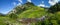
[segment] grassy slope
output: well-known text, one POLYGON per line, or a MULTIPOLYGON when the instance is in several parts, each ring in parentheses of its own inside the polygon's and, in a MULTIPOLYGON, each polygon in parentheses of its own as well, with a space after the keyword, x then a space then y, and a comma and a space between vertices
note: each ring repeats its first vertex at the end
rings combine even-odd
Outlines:
POLYGON ((36 18, 43 16, 41 15, 45 15, 46 14, 46 10, 45 12, 44 8, 36 7, 32 7, 32 8, 27 10, 23 12, 19 15, 19 18, 35 18, 38 17, 36 18))
POLYGON ((8 17, 0 17, 0 25, 6 25, 6 20, 8 22, 9 20, 10 23, 14 23, 16 21, 8 17))
POLYGON ((4 20, 5 18, 4 17, 0 17, 0 25, 5 25, 4 20))

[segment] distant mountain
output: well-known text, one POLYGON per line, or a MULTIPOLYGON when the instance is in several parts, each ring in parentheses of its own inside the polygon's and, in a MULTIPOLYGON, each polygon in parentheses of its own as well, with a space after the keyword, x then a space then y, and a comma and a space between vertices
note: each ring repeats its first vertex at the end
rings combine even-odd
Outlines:
POLYGON ((33 6, 36 6, 32 3, 28 2, 24 4, 23 3, 21 7, 20 5, 15 7, 13 10, 8 13, 9 14, 13 13, 18 14, 23 12, 24 11, 29 9, 33 6))
POLYGON ((18 17, 19 18, 24 17, 28 18, 32 17, 36 18, 34 17, 41 17, 42 15, 46 15, 45 14, 48 9, 45 9, 42 7, 35 6, 33 3, 28 2, 24 4, 23 3, 20 7, 20 5, 15 7, 12 11, 8 13, 9 16, 15 18, 13 17, 18 17))
POLYGON ((0 16, 5 16, 5 14, 0 13, 0 16))

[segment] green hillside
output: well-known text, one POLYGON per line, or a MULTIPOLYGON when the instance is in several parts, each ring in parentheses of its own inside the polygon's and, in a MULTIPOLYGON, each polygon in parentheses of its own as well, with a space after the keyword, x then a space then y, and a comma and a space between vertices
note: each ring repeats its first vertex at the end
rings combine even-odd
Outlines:
POLYGON ((27 3, 23 4, 21 6, 20 5, 15 7, 13 10, 10 11, 8 14, 4 15, 3 14, 0 14, 0 25, 7 25, 7 24, 22 25, 20 22, 17 22, 17 20, 22 18, 41 18, 42 16, 45 16, 47 14, 47 16, 44 21, 37 21, 36 23, 31 23, 31 25, 60 25, 60 7, 57 7, 60 6, 59 3, 58 6, 57 5, 52 6, 49 9, 46 9, 41 7, 36 6, 33 3, 27 2, 27 3), (57 9, 57 12, 53 12, 56 11, 56 9, 57 9), (53 8, 55 8, 53 9, 53 8), (56 8, 55 7, 56 7, 56 8), (58 8, 58 9, 57 8, 58 8))
POLYGON ((36 18, 37 17, 38 18, 46 14, 46 10, 45 12, 44 8, 36 7, 31 9, 30 9, 23 12, 19 15, 19 18, 36 18))

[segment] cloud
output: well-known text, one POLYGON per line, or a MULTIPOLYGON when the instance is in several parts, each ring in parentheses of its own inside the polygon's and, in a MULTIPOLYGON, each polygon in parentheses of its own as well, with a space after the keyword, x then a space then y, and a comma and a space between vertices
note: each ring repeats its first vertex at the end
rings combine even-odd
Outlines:
POLYGON ((17 4, 16 2, 13 2, 14 7, 16 4, 17 6, 22 4, 23 3, 22 0, 16 0, 20 3, 17 4))
POLYGON ((31 2, 31 0, 26 0, 29 2, 31 2))
POLYGON ((45 5, 44 4, 40 4, 37 6, 45 7, 45 5))
POLYGON ((13 2, 14 7, 16 4, 16 2, 13 2))
POLYGON ((18 3, 17 6, 22 4, 20 3, 18 3))
POLYGON ((17 4, 16 2, 13 2, 13 3, 14 6, 23 5, 20 3, 17 4))
POLYGON ((21 3, 23 3, 22 0, 17 0, 21 3))
POLYGON ((42 4, 44 4, 44 1, 42 1, 42 4))
POLYGON ((18 2, 17 7, 18 5, 22 5, 23 1, 22 3, 22 0, 18 0, 19 4, 18 2))
POLYGON ((39 7, 50 7, 45 5, 43 5, 45 4, 36 5, 39 7))
POLYGON ((44 7, 45 7, 44 1, 42 1, 42 3, 37 6, 41 7, 39 6, 44 7))
POLYGON ((58 0, 49 0, 49 2, 47 2, 51 5, 54 5, 60 1, 58 0))

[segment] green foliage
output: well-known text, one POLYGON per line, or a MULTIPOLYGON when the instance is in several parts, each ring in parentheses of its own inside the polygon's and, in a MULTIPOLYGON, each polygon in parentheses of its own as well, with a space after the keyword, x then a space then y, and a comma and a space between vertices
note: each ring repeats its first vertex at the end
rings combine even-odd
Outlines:
POLYGON ((9 19, 6 17, 0 17, 0 25, 6 25, 5 20, 5 19, 9 19))
POLYGON ((13 19, 17 19, 19 17, 15 14, 13 13, 8 16, 13 19))

